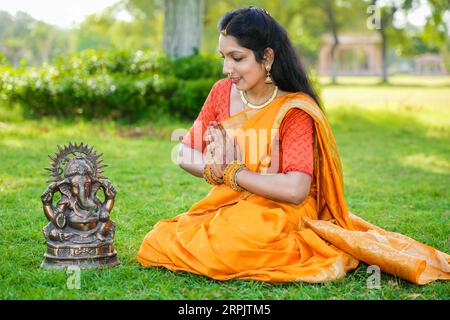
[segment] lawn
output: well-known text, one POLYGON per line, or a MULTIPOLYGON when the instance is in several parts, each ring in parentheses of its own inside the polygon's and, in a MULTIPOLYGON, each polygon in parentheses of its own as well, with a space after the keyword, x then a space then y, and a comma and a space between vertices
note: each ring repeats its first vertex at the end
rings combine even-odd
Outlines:
MULTIPOLYGON (((423 87, 421 86, 437 87, 450 86, 450 75, 444 76, 425 76, 403 75, 393 75, 388 78, 389 85, 402 86, 416 86, 423 87)), ((376 85, 380 83, 380 77, 374 76, 344 76, 340 77, 337 77, 337 82, 341 85, 376 85)), ((319 76, 319 82, 323 84, 328 84, 331 82, 331 78, 327 76, 319 76)))
MULTIPOLYGON (((343 279, 324 284, 293 283, 276 285, 252 281, 235 280, 222 282, 186 273, 176 273, 160 268, 143 269, 135 260, 135 255, 144 236, 158 220, 184 212, 194 203, 206 195, 210 187, 205 182, 186 173, 171 162, 171 153, 176 144, 170 140, 170 133, 177 128, 188 128, 190 123, 162 119, 156 124, 142 124, 138 127, 122 126, 108 121, 82 122, 23 119, 19 109, 7 109, 3 106, 0 111, 0 299, 450 299, 450 286, 448 282, 438 281, 425 286, 418 286, 383 273, 379 289, 366 286, 368 277, 367 266, 363 263, 343 279), (47 172, 42 169, 50 163, 47 155, 56 151, 56 144, 65 144, 71 141, 84 141, 104 154, 104 162, 108 164, 106 174, 119 190, 112 218, 117 224, 115 244, 122 265, 113 269, 81 271, 81 289, 68 289, 68 274, 64 271, 50 271, 39 268, 45 251, 45 241, 41 230, 47 223, 41 207, 40 195, 46 188, 47 172)), ((365 84, 360 86, 324 86, 322 90, 327 114, 339 146, 344 168, 347 203, 352 212, 385 229, 405 234, 449 254, 450 174, 450 88, 446 85, 437 87, 410 85, 384 87, 365 84)))

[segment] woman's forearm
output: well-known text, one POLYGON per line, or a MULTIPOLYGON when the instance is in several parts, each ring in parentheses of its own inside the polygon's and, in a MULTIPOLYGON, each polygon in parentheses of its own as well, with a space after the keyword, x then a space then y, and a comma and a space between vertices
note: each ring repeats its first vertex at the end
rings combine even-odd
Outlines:
POLYGON ((298 172, 289 172, 285 174, 281 173, 277 174, 261 174, 242 169, 236 176, 236 181, 238 185, 251 192, 276 201, 281 201, 296 204, 300 204, 307 196, 309 192, 311 180, 310 176, 304 173, 298 172))
POLYGON ((180 164, 180 167, 191 174, 198 177, 203 177, 204 167, 206 165, 202 164, 191 164, 183 163, 185 164, 180 164))
POLYGON ((193 175, 199 177, 203 177, 203 174, 205 165, 205 161, 202 153, 183 144, 181 144, 179 153, 177 161, 181 168, 193 175))
MULTIPOLYGON (((277 174, 261 174, 245 170, 243 170, 237 173, 236 180, 238 185, 253 193, 276 201, 280 201, 298 204, 302 202, 307 196, 309 192, 311 180, 310 176, 301 172, 289 172, 285 174, 281 173, 277 174)), ((182 144, 179 151, 178 162, 181 168, 193 175, 199 177, 203 177, 205 162, 203 154, 197 150, 193 149, 186 145, 182 144)))

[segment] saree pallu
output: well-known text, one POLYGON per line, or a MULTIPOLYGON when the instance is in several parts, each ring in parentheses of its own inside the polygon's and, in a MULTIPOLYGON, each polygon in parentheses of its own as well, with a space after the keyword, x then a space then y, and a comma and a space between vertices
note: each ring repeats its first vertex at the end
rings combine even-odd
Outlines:
POLYGON ((309 193, 306 199, 299 205, 269 199, 246 191, 238 192, 225 185, 214 186, 206 197, 196 203, 186 212, 171 219, 159 221, 145 237, 137 254, 137 260, 144 266, 161 266, 176 271, 186 271, 219 280, 236 278, 275 282, 300 281, 314 283, 320 283, 343 278, 348 271, 356 268, 360 261, 377 266, 383 271, 417 284, 425 284, 434 280, 450 278, 450 255, 400 234, 383 230, 350 213, 345 203, 342 169, 336 144, 328 123, 322 111, 309 96, 299 93, 293 93, 276 99, 268 106, 260 110, 245 110, 221 122, 228 132, 233 132, 240 146, 244 162, 250 171, 265 174, 277 173, 278 143, 277 133, 283 118, 294 108, 299 108, 308 113, 314 121, 314 175, 309 193), (256 133, 256 143, 248 142, 248 130, 256 133))

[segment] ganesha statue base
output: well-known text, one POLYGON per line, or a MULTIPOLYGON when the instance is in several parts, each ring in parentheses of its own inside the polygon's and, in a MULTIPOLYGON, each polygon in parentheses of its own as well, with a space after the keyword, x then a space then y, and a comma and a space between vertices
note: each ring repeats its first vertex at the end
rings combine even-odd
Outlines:
POLYGON ((120 264, 117 257, 117 253, 114 247, 112 235, 100 241, 95 234, 100 230, 95 230, 91 234, 87 233, 83 234, 76 230, 69 227, 64 231, 67 235, 71 235, 70 240, 66 241, 55 241, 49 240, 62 231, 55 228, 50 222, 43 230, 47 240, 47 247, 42 267, 58 269, 72 266, 76 266, 83 269, 108 267, 112 267, 120 264))
POLYGON ((82 143, 79 145, 70 143, 69 146, 59 147, 59 151, 54 157, 49 156, 52 160, 52 168, 45 168, 50 171, 52 175, 51 183, 41 196, 44 212, 49 222, 42 230, 47 241, 47 247, 42 267, 59 269, 74 266, 81 268, 94 268, 111 267, 120 264, 114 246, 115 224, 110 218, 110 213, 113 207, 116 194, 116 190, 109 180, 102 175, 102 168, 106 166, 99 161, 100 156, 93 149, 82 143), (103 201, 97 197, 97 193, 100 189, 104 192, 103 201), (54 195, 60 193, 60 198, 54 206, 53 202, 54 195))
POLYGON ((75 245, 71 243, 57 243, 47 242, 47 250, 44 256, 45 258, 41 266, 48 269, 57 269, 76 266, 82 269, 112 267, 120 264, 112 240, 101 243, 95 243, 83 245, 75 245))

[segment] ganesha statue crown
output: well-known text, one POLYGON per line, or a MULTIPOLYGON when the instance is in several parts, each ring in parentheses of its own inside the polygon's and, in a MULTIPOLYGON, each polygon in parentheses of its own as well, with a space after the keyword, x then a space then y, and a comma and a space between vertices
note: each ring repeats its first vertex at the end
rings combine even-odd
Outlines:
POLYGON ((116 190, 107 177, 103 176, 102 168, 106 167, 99 158, 103 155, 96 153, 92 148, 82 142, 78 145, 70 143, 66 146, 62 147, 58 145, 59 150, 55 156, 48 155, 52 161, 51 167, 46 169, 50 171, 52 178, 46 182, 51 183, 41 196, 44 212, 49 222, 43 229, 44 235, 47 241, 47 249, 42 266, 46 268, 62 268, 72 266, 77 266, 81 268, 90 268, 114 266, 119 264, 113 242, 115 231, 115 224, 110 218, 110 213, 114 205, 116 190), (97 192, 101 189, 105 195, 103 201, 97 197, 97 192), (60 193, 60 199, 53 206, 53 198, 56 193, 60 193))

